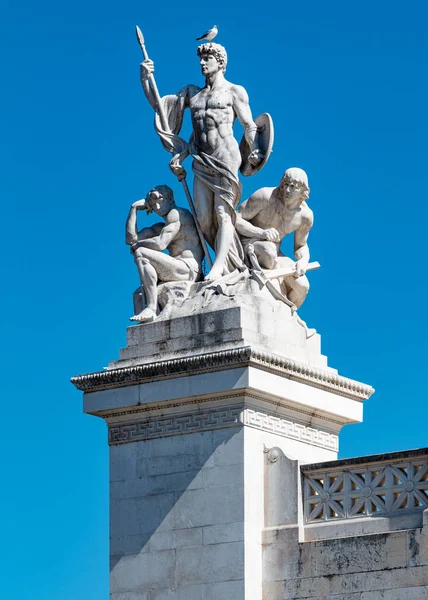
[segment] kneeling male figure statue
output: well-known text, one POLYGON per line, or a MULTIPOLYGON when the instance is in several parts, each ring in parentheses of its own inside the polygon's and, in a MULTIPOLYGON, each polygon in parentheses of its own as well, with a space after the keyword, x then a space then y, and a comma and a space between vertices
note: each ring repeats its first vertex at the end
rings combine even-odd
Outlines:
POLYGON ((157 317, 158 300, 157 287, 158 283, 185 281, 196 281, 201 278, 202 270, 203 250, 201 246, 195 224, 191 213, 186 209, 176 206, 172 189, 165 185, 155 186, 148 194, 147 197, 132 204, 126 224, 126 243, 130 245, 138 270, 146 299, 146 306, 140 313, 133 316, 130 320, 142 323, 152 321, 157 317), (146 210, 148 214, 153 211, 164 219, 164 223, 160 222, 139 231, 137 225, 137 214, 138 210, 146 210), (166 248, 170 254, 165 253, 166 248))
POLYGON ((259 189, 253 194, 239 207, 236 222, 236 228, 241 237, 242 244, 245 250, 251 245, 262 269, 279 269, 288 267, 294 264, 290 258, 284 256, 280 251, 280 245, 283 238, 287 235, 294 232, 294 254, 296 261, 294 274, 283 277, 281 284, 281 289, 284 295, 298 308, 303 304, 309 289, 309 283, 305 274, 309 261, 310 256, 307 241, 309 232, 313 224, 313 213, 306 203, 309 196, 309 190, 307 174, 301 168, 289 168, 285 172, 278 187, 267 187, 259 189))

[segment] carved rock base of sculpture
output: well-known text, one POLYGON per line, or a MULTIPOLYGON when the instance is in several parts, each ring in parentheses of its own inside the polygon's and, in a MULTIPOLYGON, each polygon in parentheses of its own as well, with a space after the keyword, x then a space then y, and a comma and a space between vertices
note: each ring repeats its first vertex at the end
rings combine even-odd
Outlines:
POLYGON ((128 327, 126 348, 121 350, 119 360, 110 363, 109 368, 124 367, 177 357, 189 356, 203 350, 204 353, 216 352, 250 345, 254 348, 332 372, 337 372, 327 366, 327 358, 321 354, 321 337, 316 333, 308 338, 307 331, 296 313, 292 314, 290 308, 272 297, 271 293, 251 278, 242 274, 231 274, 222 280, 210 284, 205 282, 197 283, 180 282, 163 284, 159 288, 160 312, 155 322, 128 327))
MULTIPOLYGON (((193 282, 170 282, 168 283, 160 284, 157 289, 159 310, 159 314, 156 320, 160 318, 163 320, 170 318, 174 308, 179 308, 188 297, 191 291, 194 286, 193 282)), ((139 314, 145 308, 145 297, 143 287, 141 286, 133 293, 134 314, 139 314)))

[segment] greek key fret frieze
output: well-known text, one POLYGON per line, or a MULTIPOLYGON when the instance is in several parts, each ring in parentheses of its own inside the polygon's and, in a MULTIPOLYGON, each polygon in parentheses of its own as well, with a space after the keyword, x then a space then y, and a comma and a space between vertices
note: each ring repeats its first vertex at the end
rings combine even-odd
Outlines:
POLYGON ((288 438, 293 439, 336 451, 338 450, 338 436, 336 435, 314 429, 301 424, 292 422, 285 419, 250 409, 246 409, 244 421, 246 425, 259 428, 288 438))
POLYGON ((141 421, 130 423, 123 423, 109 426, 109 445, 119 444, 180 434, 190 433, 222 427, 232 426, 240 424, 241 407, 229 407, 219 410, 208 411, 204 413, 194 413, 183 415, 176 415, 169 417, 155 417, 141 421))
POLYGON ((246 425, 299 441, 335 451, 338 449, 338 439, 336 435, 321 431, 265 413, 240 406, 234 406, 225 408, 181 415, 176 415, 169 417, 153 417, 138 421, 109 425, 109 444, 112 445, 189 433, 239 425, 246 425))

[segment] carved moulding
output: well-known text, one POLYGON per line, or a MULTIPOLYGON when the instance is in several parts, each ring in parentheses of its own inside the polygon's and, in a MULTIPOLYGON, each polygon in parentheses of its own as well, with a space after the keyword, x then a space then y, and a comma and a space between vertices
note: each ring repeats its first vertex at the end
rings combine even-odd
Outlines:
POLYGON ((145 440, 174 435, 204 431, 219 428, 234 426, 241 424, 240 416, 242 411, 242 406, 232 406, 218 409, 201 411, 190 413, 167 416, 160 416, 148 417, 129 422, 109 425, 109 444, 111 445, 145 440))
POLYGON ((245 414, 245 424, 257 428, 274 433, 281 436, 293 439, 338 452, 338 436, 334 434, 323 431, 298 423, 282 418, 262 412, 258 410, 246 409, 245 414))
POLYGON ((372 387, 348 378, 289 359, 265 352, 261 352, 248 346, 227 350, 184 357, 129 367, 114 369, 107 369, 103 371, 72 377, 71 382, 80 390, 86 392, 92 392, 153 381, 170 377, 186 376, 196 374, 200 372, 209 372, 241 366, 251 366, 323 389, 330 392, 360 401, 364 400, 370 397, 374 391, 372 387))
POLYGON ((334 451, 338 451, 338 435, 320 430, 242 405, 224 407, 168 416, 153 416, 126 422, 109 424, 109 444, 114 445, 175 435, 179 435, 235 426, 247 426, 279 435, 291 439, 334 451))

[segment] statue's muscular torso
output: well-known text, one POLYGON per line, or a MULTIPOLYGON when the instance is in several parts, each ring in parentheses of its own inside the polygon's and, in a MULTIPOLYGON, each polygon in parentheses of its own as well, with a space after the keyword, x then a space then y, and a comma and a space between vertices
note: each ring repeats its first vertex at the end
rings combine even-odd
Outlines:
POLYGON ((308 205, 304 202, 296 209, 289 208, 279 195, 279 189, 266 187, 258 190, 245 202, 241 206, 238 211, 244 219, 248 220, 253 225, 262 229, 276 228, 281 238, 302 228, 310 229, 313 221, 313 214, 308 205))
POLYGON ((235 86, 225 80, 223 85, 214 87, 214 89, 202 88, 195 86, 189 86, 188 106, 191 112, 195 144, 198 149, 209 155, 216 155, 226 162, 230 160, 239 167, 241 159, 238 144, 233 135, 233 124, 236 117, 234 108, 235 98, 235 86))
POLYGON ((171 257, 178 258, 195 259, 199 265, 203 259, 203 251, 199 239, 194 220, 190 212, 186 209, 176 207, 172 209, 178 213, 180 224, 180 228, 177 234, 168 246, 168 250, 171 257))

